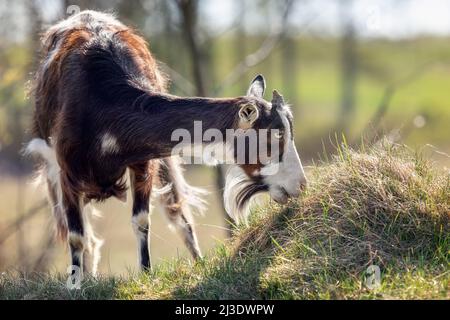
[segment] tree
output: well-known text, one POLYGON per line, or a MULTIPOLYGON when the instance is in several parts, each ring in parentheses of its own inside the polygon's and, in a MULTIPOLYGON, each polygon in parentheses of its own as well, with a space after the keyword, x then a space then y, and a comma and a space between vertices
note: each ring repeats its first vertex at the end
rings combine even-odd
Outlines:
POLYGON ((341 82, 342 86, 341 97, 341 109, 339 114, 338 131, 341 131, 347 134, 350 126, 350 121, 354 111, 355 105, 355 93, 357 70, 357 58, 356 47, 357 43, 356 38, 356 32, 354 23, 352 10, 353 4, 353 0, 340 0, 340 16, 343 33, 341 45, 341 82))

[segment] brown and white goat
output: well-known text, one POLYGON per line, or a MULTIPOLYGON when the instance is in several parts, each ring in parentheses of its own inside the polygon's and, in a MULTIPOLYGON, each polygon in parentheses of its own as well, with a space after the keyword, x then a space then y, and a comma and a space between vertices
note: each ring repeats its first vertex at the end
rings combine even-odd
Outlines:
MULTIPOLYGON (((43 38, 43 60, 36 75, 35 108, 32 132, 34 139, 27 145, 28 154, 37 154, 44 160, 42 168, 48 188, 49 198, 60 236, 68 240, 73 265, 82 269, 87 255, 94 254, 92 273, 96 272, 100 242, 94 235, 86 208, 91 201, 102 201, 112 197, 125 199, 127 187, 126 170, 130 171, 130 184, 133 196, 132 224, 138 240, 140 267, 145 270, 151 266, 148 246, 149 218, 149 204, 153 186, 158 186, 160 199, 170 220, 177 228, 194 258, 201 257, 190 207, 203 207, 198 190, 189 186, 183 178, 178 159, 172 152, 178 141, 173 140, 173 132, 180 129, 194 132, 194 122, 201 122, 203 133, 213 128, 224 134, 230 129, 277 130, 276 138, 280 146, 278 157, 274 162, 248 161, 234 165, 228 176, 224 194, 227 211, 234 218, 245 217, 244 209, 251 197, 257 193, 267 191, 274 200, 285 203, 289 197, 296 197, 307 181, 293 140, 292 115, 279 94, 275 92, 271 103, 264 100, 265 80, 261 75, 253 81, 246 96, 227 99, 197 98, 183 98, 167 94, 165 78, 141 37, 110 15, 92 11, 84 11, 51 27, 43 38), (276 164, 276 173, 272 170, 276 164)), ((236 158, 235 143, 230 143, 225 147, 236 158)))

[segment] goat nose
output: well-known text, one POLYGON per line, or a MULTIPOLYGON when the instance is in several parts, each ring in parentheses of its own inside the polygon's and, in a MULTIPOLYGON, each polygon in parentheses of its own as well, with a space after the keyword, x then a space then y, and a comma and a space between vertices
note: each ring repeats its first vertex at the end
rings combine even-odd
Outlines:
POLYGON ((307 184, 306 182, 301 182, 295 190, 295 191, 290 194, 290 197, 294 198, 298 198, 301 194, 306 188, 307 184))

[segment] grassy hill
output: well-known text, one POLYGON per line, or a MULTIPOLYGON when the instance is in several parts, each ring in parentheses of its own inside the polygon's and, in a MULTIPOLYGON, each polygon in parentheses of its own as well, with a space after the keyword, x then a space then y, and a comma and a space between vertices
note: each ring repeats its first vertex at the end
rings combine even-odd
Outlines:
POLYGON ((427 160, 401 146, 385 145, 356 152, 345 147, 339 148, 336 156, 311 169, 309 189, 301 198, 284 207, 272 204, 256 209, 248 226, 240 226, 234 238, 208 254, 203 261, 196 263, 185 260, 176 260, 159 265, 152 273, 118 278, 102 277, 85 281, 80 291, 69 291, 65 286, 65 276, 3 274, 0 278, 0 299, 262 299, 449 299, 450 173, 435 169, 427 160), (377 265, 381 271, 380 286, 368 289, 366 270, 371 265, 377 265))

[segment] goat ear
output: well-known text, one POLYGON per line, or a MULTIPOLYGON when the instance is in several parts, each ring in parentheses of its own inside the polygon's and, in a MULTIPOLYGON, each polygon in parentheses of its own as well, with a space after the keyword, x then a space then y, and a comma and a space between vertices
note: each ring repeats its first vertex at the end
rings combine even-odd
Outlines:
POLYGON ((285 103, 283 96, 276 90, 274 90, 273 92, 272 105, 276 108, 284 107, 285 103))
POLYGON ((247 92, 247 96, 248 96, 259 98, 263 98, 266 88, 266 83, 265 79, 262 75, 258 75, 252 82, 247 92))
POLYGON ((246 104, 242 106, 241 107, 239 111, 240 125, 241 129, 249 129, 252 125, 259 117, 260 113, 259 114, 259 110, 255 105, 251 104, 246 104))

